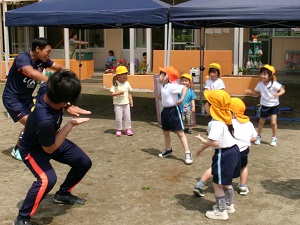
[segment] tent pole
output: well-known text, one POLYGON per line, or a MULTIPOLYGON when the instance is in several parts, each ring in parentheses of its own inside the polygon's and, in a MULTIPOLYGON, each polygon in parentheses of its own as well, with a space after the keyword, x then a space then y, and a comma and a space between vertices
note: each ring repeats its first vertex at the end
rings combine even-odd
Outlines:
POLYGON ((204 84, 203 79, 204 76, 203 75, 205 69, 204 64, 204 51, 205 35, 205 28, 200 28, 200 68, 199 66, 200 72, 200 104, 202 107, 203 101, 203 88, 204 84))
POLYGON ((81 69, 82 65, 81 60, 81 38, 82 40, 81 35, 81 27, 79 30, 79 80, 81 80, 81 69))
POLYGON ((167 61, 168 47, 167 48, 169 39, 168 34, 168 24, 165 24, 165 32, 164 37, 165 35, 164 50, 164 67, 168 66, 167 65, 167 61))

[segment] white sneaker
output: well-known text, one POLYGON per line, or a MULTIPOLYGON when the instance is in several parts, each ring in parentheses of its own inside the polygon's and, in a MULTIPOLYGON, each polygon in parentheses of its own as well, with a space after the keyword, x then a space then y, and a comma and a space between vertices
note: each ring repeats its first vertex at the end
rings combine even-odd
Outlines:
POLYGON ((261 143, 261 136, 257 136, 257 138, 255 142, 253 143, 256 145, 260 145, 261 143))
POLYGON ((239 194, 245 196, 249 193, 249 189, 246 187, 239 187, 239 194))
MULTIPOLYGON (((232 205, 226 205, 226 209, 227 213, 231 214, 235 213, 235 211, 234 204, 230 204, 232 205)), ((213 210, 217 210, 217 205, 213 205, 213 210)))
POLYGON ((276 137, 272 137, 270 144, 272 146, 276 147, 277 143, 277 138, 276 137))
POLYGON ((217 209, 215 209, 211 211, 207 211, 206 214, 205 214, 207 218, 218 220, 228 220, 229 218, 227 211, 225 210, 222 212, 217 209))
POLYGON ((188 164, 192 164, 193 163, 192 154, 190 153, 185 153, 185 163, 188 164))

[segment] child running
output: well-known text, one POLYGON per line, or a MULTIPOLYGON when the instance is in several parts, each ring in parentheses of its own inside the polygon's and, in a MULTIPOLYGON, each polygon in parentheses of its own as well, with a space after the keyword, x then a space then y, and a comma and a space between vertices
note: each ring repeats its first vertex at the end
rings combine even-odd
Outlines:
POLYGON ((113 97, 113 101, 116 121, 116 136, 121 138, 122 134, 122 129, 123 117, 124 119, 125 131, 125 135, 130 136, 134 135, 133 134, 131 124, 131 116, 130 107, 133 107, 133 101, 131 93, 132 89, 130 84, 127 80, 127 76, 128 72, 127 68, 124 66, 118 66, 116 69, 116 74, 113 79, 113 84, 110 90, 111 94, 109 94, 113 97))
POLYGON ((275 147, 277 144, 277 116, 280 112, 279 105, 279 96, 282 96, 285 92, 284 86, 278 82, 273 78, 276 72, 274 67, 270 65, 266 64, 260 68, 260 75, 261 81, 257 85, 253 91, 249 89, 246 90, 246 93, 253 96, 260 96, 260 107, 261 105, 260 113, 260 117, 258 127, 258 133, 257 140, 253 143, 257 145, 261 144, 263 127, 265 123, 267 117, 270 117, 270 121, 272 129, 272 136, 271 140, 270 145, 275 147))
POLYGON ((211 115, 212 119, 208 125, 208 139, 204 139, 199 133, 195 137, 204 144, 201 149, 197 151, 196 155, 199 156, 201 152, 211 146, 216 150, 212 159, 212 164, 213 186, 215 195, 216 203, 213 207, 213 211, 207 211, 205 216, 211 219, 222 220, 226 220, 229 218, 228 213, 234 213, 235 211, 233 200, 234 196, 234 190, 232 186, 232 179, 239 177, 240 171, 240 152, 236 140, 233 135, 232 118, 230 110, 231 104, 231 99, 228 93, 222 90, 205 90, 204 94, 207 101, 205 107, 207 114, 211 115))
POLYGON ((221 90, 225 89, 225 85, 222 79, 220 78, 221 74, 221 66, 217 63, 211 63, 209 66, 209 70, 208 72, 209 78, 205 83, 204 90, 221 90))
POLYGON ((13 224, 14 225, 31 225, 30 219, 35 213, 41 202, 52 189, 57 182, 57 176, 50 162, 51 159, 70 166, 71 168, 65 179, 54 196, 54 202, 59 204, 78 205, 84 205, 86 200, 72 195, 71 192, 76 185, 80 182, 91 167, 92 163, 90 159, 82 149, 66 138, 74 126, 87 122, 90 118, 72 118, 60 129, 65 108, 69 103, 74 104, 77 100, 81 91, 81 86, 80 82, 72 71, 66 70, 58 70, 51 76, 47 82, 42 84, 39 90, 35 107, 33 111, 29 114, 21 141, 19 150, 23 161, 32 173, 36 179, 32 184, 13 224))
POLYGON ((180 105, 185 97, 187 91, 187 87, 183 85, 177 83, 179 76, 178 72, 173 66, 169 66, 164 68, 159 67, 160 71, 159 81, 162 84, 161 89, 161 96, 163 109, 161 113, 161 118, 162 128, 164 133, 165 145, 165 150, 159 154, 159 157, 164 158, 172 154, 173 151, 171 145, 171 141, 170 132, 173 131, 176 133, 184 149, 185 153, 185 164, 192 164, 193 160, 192 158, 192 154, 189 149, 187 139, 183 130, 184 128, 180 112, 178 105, 180 105), (178 100, 178 96, 182 91, 182 95, 180 100, 178 100))
MULTIPOLYGON (((187 133, 191 134, 192 132, 189 127, 190 125, 191 127, 192 117, 192 113, 196 112, 195 111, 195 102, 196 96, 193 89, 191 88, 192 84, 192 79, 191 75, 186 73, 186 74, 181 75, 181 79, 180 80, 181 84, 186 86, 187 88, 187 92, 185 97, 183 101, 179 106, 184 124, 185 127, 184 132, 187 133)), ((181 92, 179 95, 179 100, 181 97, 181 92)))
MULTIPOLYGON (((250 150, 249 148, 251 144, 256 140, 257 133, 253 125, 250 121, 249 117, 245 116, 244 114, 246 107, 244 103, 241 99, 237 98, 231 98, 232 123, 234 130, 234 136, 237 140, 237 145, 239 146, 241 159, 240 181, 239 190, 239 194, 244 196, 248 194, 249 190, 246 184, 248 176, 248 169, 247 165, 248 163, 248 155, 250 150)), ((201 197, 205 196, 203 188, 207 181, 212 177, 211 172, 211 167, 205 171, 200 180, 196 185, 193 190, 194 194, 201 197)))

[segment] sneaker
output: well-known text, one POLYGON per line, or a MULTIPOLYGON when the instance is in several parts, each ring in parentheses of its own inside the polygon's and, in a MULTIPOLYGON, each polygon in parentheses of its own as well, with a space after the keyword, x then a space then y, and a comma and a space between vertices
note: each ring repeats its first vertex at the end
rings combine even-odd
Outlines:
POLYGON ((31 220, 18 220, 17 217, 13 223, 13 225, 31 225, 33 224, 29 221, 31 220))
POLYGON ((256 145, 260 145, 261 143, 261 136, 257 136, 257 138, 255 142, 253 143, 256 145))
POLYGON ((196 185, 197 186, 194 186, 193 192, 195 196, 204 197, 205 195, 205 194, 202 188, 201 188, 196 185))
POLYGON ((239 187, 239 194, 242 195, 246 196, 249 192, 249 189, 246 187, 239 187))
POLYGON ((276 147, 277 143, 277 138, 276 137, 272 137, 270 144, 272 146, 276 147))
POLYGON ((185 163, 188 164, 188 165, 193 163, 192 154, 190 153, 185 153, 185 163))
POLYGON ((60 195, 56 193, 54 197, 54 202, 59 204, 76 205, 84 205, 86 201, 85 199, 82 199, 71 194, 67 195, 60 195))
POLYGON ((218 210, 220 209, 215 208, 217 209, 215 209, 211 211, 207 211, 205 215, 206 215, 207 218, 218 220, 228 220, 229 218, 227 211, 225 210, 222 212, 218 210))
POLYGON ((165 149, 164 151, 159 154, 159 157, 163 158, 167 157, 172 154, 173 150, 172 152, 172 149, 169 150, 165 149))
POLYGON ((192 132, 189 128, 185 128, 184 131, 184 133, 192 134, 192 132))
MULTIPOLYGON (((234 204, 230 204, 232 205, 226 205, 226 209, 227 213, 231 214, 235 213, 235 211, 234 204)), ((217 205, 213 205, 213 210, 217 210, 217 205)))
POLYGON ((133 134, 132 130, 129 128, 127 130, 126 128, 125 134, 128 136, 132 136, 133 134))
POLYGON ((15 148, 13 148, 11 154, 12 157, 18 160, 22 161, 22 157, 21 157, 19 149, 15 148))
POLYGON ((122 132, 119 130, 116 131, 116 136, 119 137, 123 136, 122 135, 122 132))

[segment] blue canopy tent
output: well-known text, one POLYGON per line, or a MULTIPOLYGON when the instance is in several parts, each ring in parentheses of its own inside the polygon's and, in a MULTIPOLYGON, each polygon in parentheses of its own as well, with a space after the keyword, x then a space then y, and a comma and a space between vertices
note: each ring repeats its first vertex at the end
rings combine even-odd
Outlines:
MULTIPOLYGON (((6 18, 5 23, 6 26, 27 26, 58 27, 79 29, 79 40, 81 40, 81 30, 99 28, 103 29, 114 28, 142 28, 161 27, 168 23, 168 15, 170 5, 158 0, 112 0, 114 1, 106 0, 46 0, 35 3, 4 13, 6 18)), ((79 67, 81 67, 81 63, 79 62, 79 67)), ((79 54, 79 61, 81 59, 79 54)))
POLYGON ((111 28, 128 27, 132 28, 141 27, 155 27, 167 24, 168 20, 168 14, 170 5, 158 0, 112 0, 114 1, 106 0, 46 0, 9 11, 5 13, 6 19, 6 26, 36 26, 74 28, 90 29, 93 28, 111 28))
MULTIPOLYGON (((170 7, 169 21, 179 23, 183 26, 189 27, 191 26, 199 28, 220 27, 254 27, 271 28, 298 27, 300 24, 300 0, 263 0, 265 1, 257 0, 248 1, 234 0, 191 0, 186 2, 170 7)), ((203 43, 205 43, 204 37, 200 36, 200 79, 202 82, 204 67, 204 48, 203 43)), ((200 85, 200 102, 202 102, 202 85, 200 85)))

